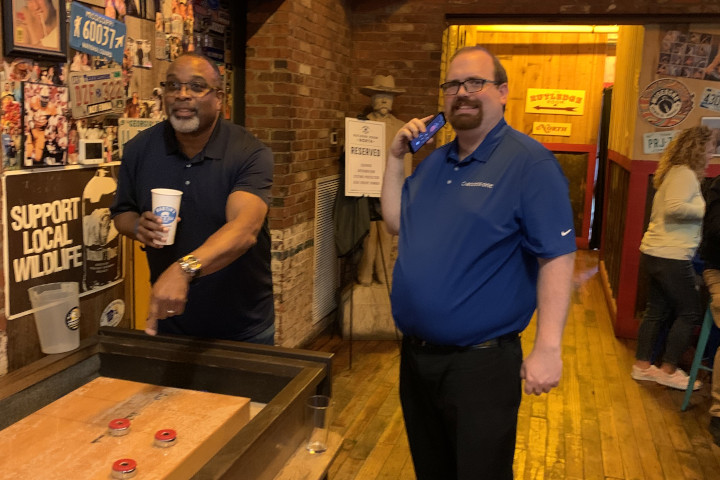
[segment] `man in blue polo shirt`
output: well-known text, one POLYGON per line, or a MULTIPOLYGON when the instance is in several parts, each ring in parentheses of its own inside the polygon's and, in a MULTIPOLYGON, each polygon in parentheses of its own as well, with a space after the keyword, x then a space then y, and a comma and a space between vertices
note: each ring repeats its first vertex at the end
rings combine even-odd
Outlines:
POLYGON ((179 57, 169 66, 164 84, 164 99, 168 120, 140 133, 125 145, 116 198, 111 210, 117 230, 145 245, 151 276, 151 290, 147 333, 163 333, 274 344, 274 310, 270 260, 270 238, 266 219, 273 171, 272 152, 244 128, 220 118, 223 95, 221 76, 215 64, 201 55, 190 53, 179 57), (161 226, 160 218, 152 213, 151 189, 160 187, 183 191, 174 245, 163 246, 158 243, 167 229, 161 226))
POLYGON ((481 47, 465 47, 452 58, 443 88, 445 114, 456 133, 455 140, 431 153, 405 181, 402 158, 408 151, 408 141, 425 131, 427 118, 411 120, 397 133, 390 148, 382 192, 382 212, 389 231, 400 234, 391 300, 394 319, 404 336, 401 355, 400 396, 417 479, 511 479, 518 413, 523 378, 525 393, 538 395, 558 385, 562 369, 561 342, 571 290, 575 243, 567 182, 554 156, 539 143, 508 126, 503 117, 508 94, 507 74, 497 58, 481 47), (538 308, 536 345, 524 361, 518 336, 538 308))

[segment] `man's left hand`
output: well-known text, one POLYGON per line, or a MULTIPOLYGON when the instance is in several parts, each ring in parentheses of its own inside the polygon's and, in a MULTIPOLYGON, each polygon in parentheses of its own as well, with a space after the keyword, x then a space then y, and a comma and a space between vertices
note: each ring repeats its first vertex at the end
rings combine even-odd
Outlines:
POLYGON ((531 394, 538 395, 549 392, 550 390, 558 385, 562 372, 562 362, 560 349, 545 349, 535 347, 525 360, 521 367, 520 374, 521 378, 525 380, 524 390, 526 394, 531 394))

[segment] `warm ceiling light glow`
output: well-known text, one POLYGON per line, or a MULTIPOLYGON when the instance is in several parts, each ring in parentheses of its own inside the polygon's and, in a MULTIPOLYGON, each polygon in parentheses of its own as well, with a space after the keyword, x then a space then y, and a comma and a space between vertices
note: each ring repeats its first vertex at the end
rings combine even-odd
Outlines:
POLYGON ((560 33, 618 33, 618 25, 479 25, 475 28, 480 32, 511 32, 520 33, 524 32, 531 33, 545 32, 560 33))

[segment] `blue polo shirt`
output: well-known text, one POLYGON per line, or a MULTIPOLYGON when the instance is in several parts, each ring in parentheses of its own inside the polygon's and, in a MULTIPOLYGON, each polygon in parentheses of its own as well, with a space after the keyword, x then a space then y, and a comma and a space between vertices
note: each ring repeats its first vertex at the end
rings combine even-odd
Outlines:
POLYGON ((403 185, 397 262, 394 269, 391 299, 394 319, 402 333, 441 345, 473 345, 526 327, 536 307, 537 258, 553 258, 576 250, 567 180, 553 154, 536 141, 513 129, 502 119, 473 153, 460 163, 456 140, 437 149, 425 159, 403 185))
MULTIPOLYGON (((117 193, 111 211, 113 216, 128 211, 140 213, 152 209, 151 188, 169 188, 183 191, 179 215, 181 220, 178 224, 174 245, 159 248, 145 248, 153 284, 167 267, 202 244, 226 223, 225 209, 228 197, 234 190, 252 193, 268 203, 273 173, 272 151, 242 127, 221 119, 217 123, 204 150, 191 160, 181 150, 170 123, 166 121, 141 132, 126 144, 119 173, 117 193)), ((266 219, 254 246, 238 259, 220 271, 200 277, 191 283, 185 313, 159 322, 159 332, 210 338, 241 340, 251 337, 270 327, 274 320, 274 311, 270 256, 270 237, 266 219)))

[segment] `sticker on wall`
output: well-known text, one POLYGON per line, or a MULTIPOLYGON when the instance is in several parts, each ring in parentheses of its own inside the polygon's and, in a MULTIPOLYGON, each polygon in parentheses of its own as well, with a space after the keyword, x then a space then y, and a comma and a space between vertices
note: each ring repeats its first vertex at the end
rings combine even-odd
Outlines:
POLYGON ((571 135, 571 124, 569 123, 538 122, 533 122, 532 134, 537 135, 559 136, 563 136, 567 137, 571 135))
POLYGON ((639 100, 639 111, 642 117, 653 126, 664 128, 674 127, 684 121, 692 109, 694 96, 682 82, 669 78, 663 78, 650 83, 641 94, 639 100))
POLYGON ((123 300, 117 299, 108 304, 104 310, 101 315, 100 322, 100 326, 109 326, 113 327, 118 325, 122 319, 124 314, 125 309, 125 305, 123 300))
POLYGON ((670 142, 680 131, 674 130, 673 131, 655 132, 647 133, 643 134, 643 153, 647 154, 662 153, 670 142))
POLYGON ((720 111, 720 89, 716 89, 708 87, 706 87, 701 96, 700 107, 715 111, 720 111))

